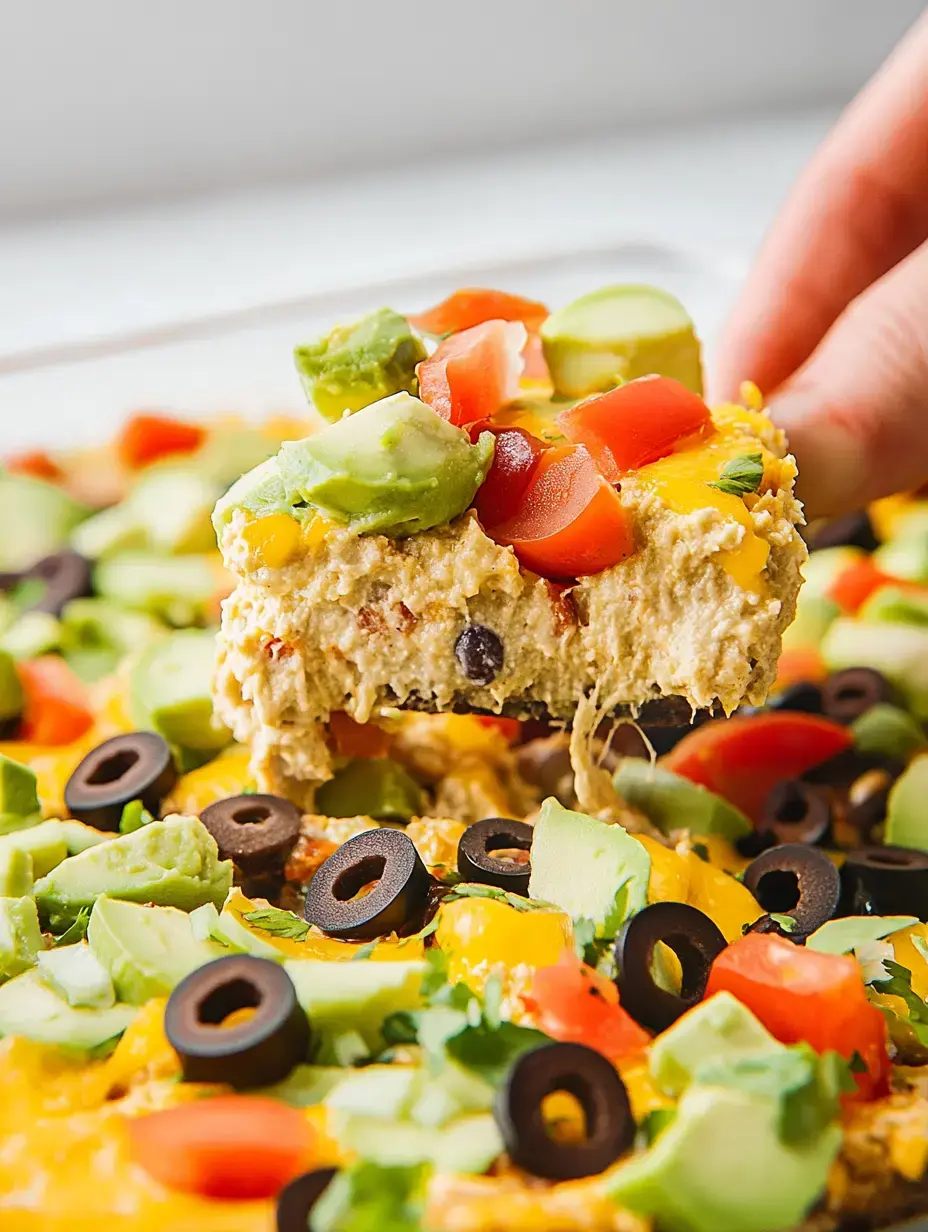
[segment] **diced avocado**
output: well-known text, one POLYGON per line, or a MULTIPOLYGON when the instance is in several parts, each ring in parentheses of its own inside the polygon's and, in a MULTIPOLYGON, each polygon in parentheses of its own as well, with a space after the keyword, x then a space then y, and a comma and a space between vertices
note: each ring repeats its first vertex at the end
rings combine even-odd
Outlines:
POLYGON ((665 834, 686 828, 694 835, 718 835, 733 840, 751 832, 753 827, 748 818, 732 805, 712 792, 644 759, 627 757, 622 760, 612 779, 618 794, 629 805, 640 810, 665 834))
POLYGON ((221 489, 193 467, 165 466, 152 468, 140 478, 127 501, 130 511, 144 531, 146 546, 157 552, 172 554, 206 553, 215 548, 215 538, 211 523, 211 513, 221 489))
POLYGON ((286 512, 298 519, 303 516, 300 506, 302 498, 295 492, 289 492, 281 473, 279 457, 275 455, 241 476, 224 494, 217 502, 212 515, 212 521, 215 533, 219 537, 237 509, 249 511, 257 518, 286 512))
POLYGON ((503 1151, 503 1143, 493 1115, 487 1113, 461 1117, 438 1129, 405 1122, 388 1123, 377 1117, 354 1116, 343 1114, 333 1116, 333 1134, 340 1145, 360 1158, 387 1166, 430 1162, 438 1173, 483 1174, 503 1151))
POLYGON ((412 1101, 421 1071, 415 1067, 384 1064, 376 1064, 349 1071, 343 1080, 326 1095, 323 1101, 328 1109, 353 1115, 371 1116, 391 1121, 403 1120, 412 1101))
POLYGON ((659 1087, 669 1095, 678 1096, 689 1086, 701 1065, 719 1056, 759 1054, 783 1048, 750 1011, 728 992, 720 992, 687 1012, 669 1028, 655 1038, 649 1056, 650 1073, 659 1087))
POLYGON ((31 969, 0 987, 0 1035, 16 1035, 38 1042, 84 1052, 97 1050, 115 1040, 123 1033, 138 1012, 135 1007, 117 1004, 107 1008, 74 1007, 47 986, 36 971, 31 969))
POLYGON ((357 1031, 371 1052, 384 1047, 381 1029, 384 1019, 394 1012, 419 1008, 421 1004, 420 990, 425 964, 420 961, 334 963, 316 959, 293 959, 285 962, 284 967, 296 987, 298 998, 321 1041, 321 1049, 316 1059, 321 1065, 334 1061, 333 1043, 338 1034, 357 1031))
POLYGON ((928 743, 923 729, 907 712, 887 703, 880 703, 865 711, 851 726, 856 747, 863 753, 887 756, 904 762, 915 752, 926 747, 928 743))
POLYGON ((23 705, 23 692, 15 664, 15 659, 11 652, 7 650, 0 649, 0 723, 17 717, 22 711, 23 705))
POLYGON ((928 537, 914 537, 902 539, 894 539, 880 546, 873 554, 873 562, 883 572, 894 577, 921 583, 928 582, 928 537))
POLYGON ((177 626, 203 623, 215 599, 218 584, 215 557, 211 554, 176 557, 141 551, 121 553, 99 562, 94 572, 95 590, 99 596, 127 608, 160 617, 177 626))
POLYGON ((841 1145, 842 1135, 838 1126, 829 1126, 808 1145, 797 1147, 784 1144, 778 1132, 779 1108, 776 1100, 734 1089, 694 1085, 683 1093, 676 1116, 645 1153, 633 1157, 609 1175, 604 1188, 617 1203, 654 1220, 669 1232, 777 1232, 797 1225, 825 1188, 828 1171, 841 1145))
POLYGON ((893 786, 888 797, 886 819, 884 825, 884 843, 928 852, 928 806, 928 755, 915 757, 893 786))
MULTIPOLYGON (((34 900, 28 896, 0 898, 0 980, 7 980, 34 966, 38 954, 45 948, 34 900)), ((0 1024, 0 1034, 4 1030, 0 1024)))
POLYGON ((894 540, 913 538, 928 539, 928 502, 922 501, 917 501, 912 503, 906 512, 900 514, 895 520, 892 530, 892 536, 894 540))
POLYGON ((826 597, 827 593, 836 577, 849 566, 863 559, 866 554, 862 549, 849 545, 843 545, 812 552, 802 566, 801 572, 805 581, 800 592, 800 603, 805 596, 826 597))
POLYGON ((863 665, 879 671, 899 690, 918 721, 928 721, 928 628, 900 624, 889 626, 883 623, 868 623, 843 616, 834 622, 826 634, 821 647, 822 656, 830 672, 863 665))
POLYGON ((216 652, 214 635, 208 631, 179 630, 149 646, 132 664, 129 680, 132 709, 138 725, 156 730, 171 744, 194 750, 217 751, 229 743, 232 734, 213 716, 212 683, 216 652))
POLYGON ((120 605, 98 598, 81 598, 68 603, 62 612, 60 644, 61 653, 82 678, 93 680, 110 673, 129 652, 135 653, 164 636, 167 630, 162 623, 143 613, 129 610, 120 605))
POLYGON ((76 855, 90 848, 111 840, 113 836, 112 832, 100 830, 73 819, 67 819, 54 823, 59 827, 59 831, 65 842, 68 856, 76 855))
POLYGON ((272 434, 262 427, 245 427, 235 428, 219 427, 212 431, 196 455, 194 463, 197 472, 220 490, 224 490, 246 473, 258 466, 277 452, 284 438, 278 434, 272 434))
POLYGON ((37 782, 35 773, 28 767, 0 753, 0 813, 13 814, 22 817, 30 817, 39 813, 40 807, 37 791, 37 782))
POLYGON ((61 626, 59 620, 50 613, 35 610, 22 613, 15 622, 0 638, 0 649, 15 660, 30 659, 57 650, 60 644, 61 626))
POLYGON ((583 296, 548 317, 540 329, 544 354, 556 392, 567 397, 580 398, 610 389, 623 382, 653 373, 676 379, 696 393, 702 394, 702 373, 700 347, 693 324, 680 302, 668 293, 645 285, 608 286, 583 296))
POLYGON ((612 939, 627 918, 646 905, 651 862, 648 851, 618 824, 610 824, 564 808, 556 799, 550 797, 544 801, 534 829, 531 853, 530 897, 553 903, 576 919, 592 919, 598 936, 612 939))
POLYGON ((66 546, 73 529, 90 514, 89 508, 75 501, 56 485, 26 476, 3 473, 0 477, 0 525, 5 529, 0 541, 0 571, 20 571, 28 568, 40 559, 66 546))
POLYGON ((884 938, 902 929, 918 924, 917 918, 912 916, 849 916, 844 918, 828 920, 806 938, 806 947, 817 952, 838 955, 846 954, 884 938))
POLYGON ((57 947, 40 953, 37 959, 37 971, 43 982, 73 1007, 109 1008, 115 1004, 116 996, 113 983, 108 972, 95 955, 87 942, 83 941, 76 944, 57 947))
POLYGON ((908 591, 896 586, 885 585, 880 587, 859 609, 858 616, 862 621, 869 622, 905 623, 921 626, 928 626, 928 598, 917 592, 908 591))
POLYGON ((390 1121, 405 1120, 424 1126, 441 1127, 463 1115, 492 1111, 495 1090, 490 1083, 449 1059, 436 1074, 426 1066, 370 1065, 349 1072, 322 1097, 321 1101, 331 1110, 356 1116, 370 1116, 390 1121))
POLYGON ((230 861, 219 861, 216 842, 198 819, 190 817, 170 817, 90 848, 61 862, 35 886, 36 901, 55 929, 71 923, 82 908, 90 908, 102 894, 132 902, 177 907, 188 912, 206 902, 222 903, 232 883, 232 866, 230 861))
POLYGON ((331 1091, 354 1072, 337 1066, 322 1066, 301 1064, 296 1066, 284 1080, 270 1087, 262 1088, 259 1093, 279 1100, 292 1106, 303 1108, 320 1104, 331 1091))
POLYGON ((412 330, 405 318, 388 308, 383 308, 348 324, 340 325, 323 338, 295 349, 294 358, 307 398, 325 419, 334 422, 346 412, 355 412, 379 400, 400 392, 416 393, 416 366, 428 356, 423 342, 412 330))
POLYGON ((0 851, 0 897, 18 898, 32 894, 34 882, 33 860, 29 853, 16 848, 8 848, 0 851))
POLYGON ((119 999, 129 1004, 140 1005, 154 997, 167 995, 191 971, 229 952, 226 948, 208 940, 196 940, 189 915, 177 908, 146 906, 102 896, 97 899, 91 912, 87 935, 91 951, 112 979, 119 999))
POLYGON ((89 560, 100 560, 123 552, 146 548, 147 538, 145 529, 138 521, 130 503, 125 501, 95 513, 75 529, 71 536, 71 547, 89 560))
POLYGON ((68 857, 67 832, 64 823, 56 820, 50 820, 36 825, 0 835, 0 860, 11 850, 20 850, 29 854, 33 862, 35 877, 43 877, 68 857))
POLYGON ((321 814, 332 817, 346 817, 367 816, 375 819, 396 820, 407 820, 420 814, 424 807, 424 794, 421 788, 403 767, 391 759, 385 758, 355 758, 339 769, 332 778, 320 786, 315 795, 316 810, 321 814))

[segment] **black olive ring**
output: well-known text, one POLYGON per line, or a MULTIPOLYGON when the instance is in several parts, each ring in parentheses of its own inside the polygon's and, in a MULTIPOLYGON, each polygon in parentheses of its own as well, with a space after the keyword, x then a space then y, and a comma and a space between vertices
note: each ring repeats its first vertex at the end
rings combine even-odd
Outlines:
POLYGON ((318 1200, 337 1174, 338 1170, 334 1168, 322 1168, 305 1173, 295 1178, 278 1195, 276 1207, 276 1232, 307 1232, 309 1225, 309 1216, 318 1200))
POLYGON ((844 914, 911 915, 928 922, 928 852, 890 845, 861 847, 849 853, 841 868, 842 897, 841 906, 844 914))
POLYGON ((786 779, 776 783, 767 796, 763 808, 760 825, 761 830, 773 834, 778 843, 802 842, 812 844, 820 842, 828 835, 832 821, 830 800, 827 790, 799 779, 786 779))
POLYGON ((228 1084, 237 1089, 261 1087, 283 1080, 295 1066, 307 1058, 310 1040, 310 1024, 298 1001, 292 981, 281 966, 269 960, 248 955, 230 955, 204 965, 187 975, 172 992, 165 1009, 164 1030, 180 1061, 185 1081, 228 1084), (232 1026, 222 1025, 231 1014, 242 1009, 255 1010, 247 1020, 232 1026))
POLYGON ((536 1176, 554 1180, 569 1180, 601 1173, 632 1146, 637 1131, 625 1085, 608 1058, 582 1044, 554 1042, 524 1053, 514 1063, 496 1098, 495 1118, 508 1153, 515 1165, 536 1176), (544 1099, 557 1091, 571 1094, 582 1107, 586 1124, 586 1135, 581 1141, 557 1141, 547 1132, 543 1112, 544 1099))
POLYGON ((678 902, 658 902, 647 906, 627 921, 615 942, 616 980, 622 1005, 640 1024, 654 1031, 662 1031, 702 998, 713 961, 727 945, 726 939, 712 920, 697 908, 678 902), (656 982, 652 968, 655 947, 660 941, 676 954, 682 969, 680 993, 669 991, 656 982))
POLYGON ((138 798, 149 811, 156 813, 164 797, 171 791, 178 778, 168 743, 155 732, 140 731, 118 735, 106 740, 85 756, 69 778, 65 788, 64 799, 69 816, 102 830, 118 830, 124 805, 138 798))
POLYGON ((402 831, 383 828, 365 831, 348 840, 319 867, 309 884, 304 911, 306 921, 332 936, 344 939, 369 940, 399 931, 425 909, 433 881, 411 840, 402 831), (356 898, 360 890, 376 881, 368 894, 356 898))
POLYGON ((92 566, 85 557, 71 550, 63 550, 41 559, 24 571, 0 573, 0 590, 7 591, 12 590, 26 582, 35 581, 44 584, 36 599, 20 610, 45 612, 55 616, 60 616, 65 606, 72 600, 90 595, 92 591, 92 566))
POLYGON ((529 862, 521 863, 495 857, 492 852, 505 849, 530 851, 534 828, 524 822, 501 818, 487 818, 473 824, 464 831, 458 844, 457 857, 458 872, 465 881, 492 885, 527 897, 531 870, 529 862))
POLYGON ((245 872, 280 864, 292 849, 300 833, 302 817, 300 810, 287 799, 269 794, 236 795, 216 802, 203 809, 200 820, 216 841, 221 859, 233 859, 245 872))
POLYGON ((830 676, 822 687, 822 711, 826 717, 843 724, 850 724, 876 704, 894 702, 895 692, 881 673, 869 667, 852 667, 837 672, 830 676))
POLYGON ((820 849, 801 843, 786 843, 770 849, 756 858, 744 872, 743 882, 766 912, 789 914, 795 921, 794 938, 806 937, 835 915, 839 904, 841 883, 837 868, 820 849))

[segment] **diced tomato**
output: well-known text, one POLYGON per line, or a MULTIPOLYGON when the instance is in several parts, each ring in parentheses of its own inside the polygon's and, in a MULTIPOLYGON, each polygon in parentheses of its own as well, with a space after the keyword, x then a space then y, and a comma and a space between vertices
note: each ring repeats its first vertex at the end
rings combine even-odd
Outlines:
POLYGON ((547 384, 550 380, 550 373, 545 359, 540 334, 530 333, 522 352, 524 363, 524 369, 522 375, 523 382, 543 383, 547 384))
POLYGON ((557 1041, 583 1043, 616 1062, 646 1048, 650 1042, 650 1036, 620 1005, 615 984, 578 960, 572 952, 566 950, 556 965, 538 969, 534 975, 530 991, 522 999, 540 1029, 557 1041))
POLYGON ((477 715, 477 720, 482 726, 498 730, 510 744, 518 740, 521 733, 521 721, 502 716, 488 715, 477 715))
POLYGON ((85 686, 64 660, 57 656, 49 655, 18 663, 18 671, 24 694, 24 708, 20 730, 20 739, 37 745, 56 746, 68 744, 80 738, 92 726, 94 719, 89 696, 85 686))
POLYGON ((828 674, 827 668, 817 648, 811 645, 790 647, 782 650, 779 658, 776 682, 776 690, 784 689, 795 683, 806 681, 821 682, 825 680, 828 674))
POLYGON ((537 331, 549 314, 547 307, 540 303, 501 291, 479 288, 465 288, 456 291, 439 304, 425 312, 406 318, 414 328, 427 333, 442 335, 463 331, 488 321, 497 320, 523 323, 528 331, 537 331))
POLYGON ((485 527, 494 527, 508 521, 516 515, 538 462, 548 446, 525 430, 517 427, 498 427, 487 421, 481 420, 470 426, 471 439, 475 441, 481 432, 489 430, 496 438, 494 458, 485 480, 478 490, 474 502, 481 524, 485 527))
POLYGON ((521 351, 527 339, 523 324, 492 320, 451 336, 442 343, 431 357, 418 365, 419 397, 443 418, 458 426, 491 416, 518 396, 519 380, 523 367, 521 351))
POLYGON ((328 729, 337 753, 345 757, 382 757, 388 755, 391 743, 389 734, 375 723, 359 723, 344 711, 334 711, 329 718, 328 729))
POLYGON ((719 794, 757 822, 769 791, 779 780, 797 777, 850 746, 854 739, 849 729, 822 717, 805 713, 781 711, 706 723, 685 736, 660 762, 666 768, 719 794))
POLYGON ((873 562, 872 557, 867 556, 850 564, 836 575, 829 586, 826 593, 843 611, 854 616, 867 600, 882 587, 889 585, 899 589, 928 593, 928 588, 910 580, 897 578, 880 570, 873 562))
POLYGON ((486 529, 495 540, 512 546, 520 563, 544 577, 555 579, 594 574, 626 559, 636 551, 631 521, 616 492, 599 473, 591 456, 583 446, 568 445, 549 448, 541 455, 515 517, 500 526, 486 529))
POLYGON ((191 453, 203 443, 206 433, 202 427, 170 417, 141 413, 133 416, 127 421, 116 442, 117 452, 123 464, 131 469, 139 469, 167 456, 191 453))
POLYGON ((705 996, 726 990, 744 1004, 779 1041, 788 1044, 805 1041, 820 1053, 833 1049, 849 1060, 857 1051, 868 1069, 856 1075, 861 1098, 874 1098, 887 1093, 890 1070, 885 1020, 879 1010, 869 1002, 859 965, 853 957, 820 953, 776 935, 753 933, 733 942, 716 958, 710 973, 705 996))
POLYGON ((272 1199, 289 1181, 311 1167, 316 1136, 305 1116, 298 1110, 271 1098, 231 1095, 204 1099, 126 1120, 135 1158, 153 1178, 169 1188, 215 1199, 236 1200, 272 1199))
POLYGON ((9 473, 24 475, 54 483, 60 482, 64 478, 65 472, 48 454, 43 451, 36 450, 14 455, 6 459, 4 466, 9 473))
POLYGON ((712 423, 709 409, 700 397, 675 380, 658 376, 648 376, 630 382, 606 393, 591 397, 558 415, 557 422, 566 438, 587 447, 607 480, 614 483, 624 473, 638 468, 669 454, 679 440, 708 430, 712 423))

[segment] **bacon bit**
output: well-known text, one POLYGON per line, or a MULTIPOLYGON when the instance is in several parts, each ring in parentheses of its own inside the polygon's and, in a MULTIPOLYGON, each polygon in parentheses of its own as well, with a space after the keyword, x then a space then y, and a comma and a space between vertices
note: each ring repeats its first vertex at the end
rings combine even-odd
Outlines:
POLYGON ((395 627, 402 633, 409 633, 415 627, 418 622, 417 616, 402 602, 398 602, 393 609, 396 619, 395 627))
POLYGON ((275 637, 267 642, 264 647, 264 653, 275 662, 287 657, 294 653, 295 648, 279 638, 275 637))
POLYGON ((375 634, 383 634, 386 630, 386 623, 381 613, 371 608, 366 607, 362 607, 358 609, 357 618, 357 622, 361 629, 368 633, 375 634))
POLYGON ((579 615, 576 603, 569 589, 549 580, 545 580, 545 584, 552 607, 556 635, 560 636, 569 629, 579 625, 579 615))
POLYGON ((58 483, 64 479, 65 471, 45 452, 36 450, 15 455, 7 458, 4 464, 9 473, 27 476, 54 483, 58 483))
POLYGON ((295 844, 285 868, 286 881, 304 884, 311 880, 317 870, 338 848, 338 844, 327 839, 302 835, 295 844))

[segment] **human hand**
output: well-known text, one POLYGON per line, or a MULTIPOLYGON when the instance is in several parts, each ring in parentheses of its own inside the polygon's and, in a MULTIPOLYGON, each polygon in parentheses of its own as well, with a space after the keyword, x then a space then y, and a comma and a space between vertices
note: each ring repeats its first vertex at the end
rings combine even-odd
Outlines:
POLYGON ((889 493, 919 487, 928 477, 928 17, 922 18, 843 116, 800 178, 766 240, 723 335, 714 393, 726 398, 736 397, 741 380, 752 379, 768 397, 771 415, 786 431, 800 466, 799 492, 811 516, 839 514, 889 493))

